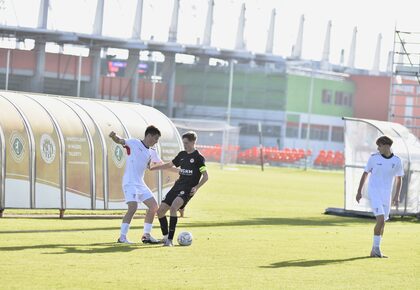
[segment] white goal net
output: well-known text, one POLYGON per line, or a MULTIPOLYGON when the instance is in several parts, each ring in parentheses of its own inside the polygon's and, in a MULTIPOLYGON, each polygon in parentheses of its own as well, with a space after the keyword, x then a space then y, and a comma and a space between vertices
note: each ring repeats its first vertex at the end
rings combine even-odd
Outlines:
POLYGON ((183 119, 173 118, 172 121, 175 125, 181 135, 188 131, 194 131, 198 134, 197 148, 205 157, 207 161, 218 162, 224 164, 229 164, 236 163, 239 149, 239 127, 230 126, 226 122, 209 120, 187 119, 183 119))

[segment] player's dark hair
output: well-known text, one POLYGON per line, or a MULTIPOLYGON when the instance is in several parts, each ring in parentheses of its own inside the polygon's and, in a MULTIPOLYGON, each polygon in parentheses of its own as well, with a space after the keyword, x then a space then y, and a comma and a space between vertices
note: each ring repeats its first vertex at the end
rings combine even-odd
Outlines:
POLYGON ((390 138, 386 136, 383 136, 379 137, 376 141, 376 145, 387 145, 392 146, 393 142, 394 141, 390 138))
POLYGON ((145 136, 149 135, 149 134, 153 136, 157 135, 161 136, 161 134, 160 130, 156 127, 152 125, 151 125, 147 127, 145 131, 145 136))
POLYGON ((187 139, 191 142, 192 141, 196 141, 197 139, 197 134, 193 131, 189 131, 187 132, 182 135, 182 139, 186 138, 187 139))

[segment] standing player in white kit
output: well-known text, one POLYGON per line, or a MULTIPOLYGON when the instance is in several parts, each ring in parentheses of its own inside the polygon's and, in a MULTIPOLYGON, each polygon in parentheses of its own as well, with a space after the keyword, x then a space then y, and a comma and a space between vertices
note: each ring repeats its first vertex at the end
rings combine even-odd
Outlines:
POLYGON ((148 208, 144 222, 144 232, 141 240, 143 243, 156 244, 160 242, 152 237, 150 233, 152 229, 153 220, 158 208, 158 205, 151 191, 144 181, 144 171, 149 168, 151 163, 162 163, 162 161, 158 156, 156 151, 153 147, 158 141, 161 134, 158 128, 154 126, 148 126, 145 132, 145 136, 143 140, 135 139, 124 139, 118 136, 113 131, 108 135, 113 141, 124 146, 127 152, 127 157, 125 170, 122 183, 125 199, 128 206, 128 210, 123 219, 121 226, 120 236, 116 242, 121 243, 132 244, 127 238, 127 235, 131 221, 138 207, 138 203, 143 202, 148 208))
POLYGON ((368 190, 369 199, 371 207, 376 219, 376 224, 374 228, 374 234, 373 245, 370 256, 373 257, 386 258, 381 251, 380 246, 384 230, 385 223, 389 218, 393 184, 395 178, 396 184, 396 191, 392 200, 394 205, 398 205, 402 183, 402 179, 404 172, 401 159, 391 152, 391 147, 393 143, 392 139, 386 136, 383 136, 377 139, 376 143, 379 152, 371 155, 366 166, 359 185, 356 201, 359 202, 362 197, 362 188, 369 173, 371 174, 369 179, 368 190))

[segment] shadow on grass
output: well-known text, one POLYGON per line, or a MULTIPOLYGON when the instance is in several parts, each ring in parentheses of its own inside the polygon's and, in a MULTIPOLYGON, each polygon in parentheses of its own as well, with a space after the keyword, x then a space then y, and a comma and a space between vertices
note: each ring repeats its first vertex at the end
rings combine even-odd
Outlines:
MULTIPOLYGON (((179 220, 179 224, 190 228, 198 227, 196 228, 205 227, 221 227, 244 226, 296 226, 300 227, 311 226, 321 227, 336 226, 346 226, 356 224, 361 224, 372 223, 371 220, 360 218, 348 218, 338 217, 324 216, 321 218, 282 218, 278 217, 268 218, 256 218, 244 220, 235 220, 223 222, 199 222, 183 223, 183 219, 179 220)), ((60 229, 43 229, 35 230, 37 229, 25 230, 4 230, 0 231, 0 234, 14 234, 37 233, 62 232, 75 232, 98 231, 106 231, 110 230, 115 231, 119 231, 120 227, 95 227, 93 228, 60 229)), ((132 229, 139 229, 143 227, 132 227, 132 229)))
MULTIPOLYGON (((68 232, 75 232, 96 231, 108 231, 106 230, 119 231, 121 227, 96 227, 94 228, 87 228, 67 229, 43 229, 35 230, 37 229, 29 230, 10 230, 0 231, 0 234, 18 234, 37 233, 41 233, 68 232)), ((130 227, 130 229, 138 229, 141 227, 130 227)))
POLYGON ((402 217, 393 217, 388 221, 393 222, 407 222, 416 224, 420 224, 420 215, 417 217, 411 217, 413 216, 406 217, 400 216, 402 217))
MULTIPOLYGON (((29 219, 36 220, 34 219, 43 220, 98 220, 107 220, 122 219, 124 216, 124 214, 120 215, 91 215, 87 214, 81 215, 69 215, 71 214, 66 215, 62 218, 61 219, 58 215, 40 214, 8 214, 4 216, 3 215, 2 219, 29 219)), ((134 220, 139 219, 144 219, 144 215, 136 214, 133 218, 134 220)))
POLYGON ((134 244, 130 245, 126 244, 108 243, 95 243, 93 244, 44 244, 36 245, 20 246, 0 247, 0 251, 11 251, 34 250, 41 250, 39 249, 53 250, 55 249, 60 251, 54 252, 46 252, 42 254, 70 254, 74 253, 81 254, 90 254, 124 252, 130 252, 136 250, 146 249, 153 248, 159 248, 163 245, 152 245, 134 244))
POLYGON ((299 226, 297 227, 306 226, 345 226, 355 224, 363 224, 372 223, 372 221, 367 219, 359 218, 352 218, 330 217, 326 217, 324 216, 320 218, 316 217, 301 218, 297 217, 293 218, 269 217, 265 218, 256 218, 245 220, 238 220, 222 222, 193 222, 185 225, 188 227, 218 227, 243 226, 264 226, 268 225, 289 226, 299 226))
POLYGON ((318 260, 305 260, 301 259, 297 260, 284 261, 270 264, 271 265, 265 266, 260 266, 260 268, 273 268, 294 267, 311 267, 328 265, 333 264, 339 264, 352 261, 359 260, 368 259, 372 257, 368 256, 359 256, 361 257, 356 257, 344 259, 340 259, 318 260))

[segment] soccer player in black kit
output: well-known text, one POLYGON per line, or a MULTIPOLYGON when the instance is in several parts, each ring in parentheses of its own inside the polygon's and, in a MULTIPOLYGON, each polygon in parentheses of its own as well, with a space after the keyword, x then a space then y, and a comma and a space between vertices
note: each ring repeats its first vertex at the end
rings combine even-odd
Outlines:
POLYGON ((197 139, 197 133, 190 131, 182 135, 182 139, 185 150, 178 153, 178 155, 170 162, 152 167, 151 170, 169 169, 175 167, 179 168, 179 172, 180 176, 163 200, 157 212, 163 236, 163 240, 164 246, 173 246, 173 239, 175 232, 177 221, 177 211, 184 208, 192 197, 196 194, 199 188, 208 181, 208 175, 205 163, 205 158, 195 148, 195 143, 197 139), (166 212, 170 209, 170 217, 169 226, 166 216, 166 212))

